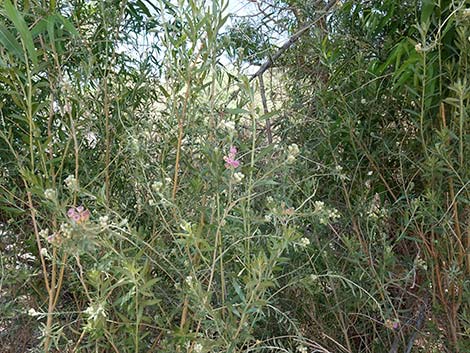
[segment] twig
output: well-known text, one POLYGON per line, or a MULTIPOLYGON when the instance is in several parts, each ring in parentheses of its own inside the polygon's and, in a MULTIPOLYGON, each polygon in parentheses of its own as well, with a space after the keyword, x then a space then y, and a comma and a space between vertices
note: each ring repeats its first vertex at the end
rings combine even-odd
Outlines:
POLYGON ((309 21, 305 24, 284 43, 273 56, 267 59, 264 63, 258 70, 250 79, 250 82, 257 77, 261 76, 266 70, 270 68, 279 57, 288 49, 304 34, 315 24, 328 14, 329 12, 337 2, 339 0, 331 0, 325 7, 322 14, 313 20, 309 21))
MULTIPOLYGON (((424 323, 426 309, 428 304, 428 298, 426 295, 426 297, 420 308, 416 322, 414 326, 414 331, 409 340, 406 348, 405 353, 410 353, 412 348, 418 332, 422 327, 424 323)), ((399 348, 400 336, 396 335, 389 353, 397 353, 399 348)), ((411 318, 407 321, 409 322, 412 320, 411 318)))
POLYGON ((426 307, 427 307, 427 298, 426 298, 420 309, 416 322, 415 326, 415 330, 411 336, 406 349, 405 353, 410 353, 411 351, 418 332, 422 327, 424 323, 426 307))
MULTIPOLYGON (((263 77, 261 74, 258 78, 259 79, 260 91, 262 102, 264 114, 268 114, 269 112, 267 104, 266 94, 265 89, 263 77)), ((271 123, 269 118, 266 118, 266 132, 269 145, 270 144, 272 144, 272 138, 271 123)))
MULTIPOLYGON (((325 16, 327 15, 337 2, 339 0, 330 0, 323 10, 323 13, 311 21, 309 21, 305 24, 284 43, 277 51, 274 55, 268 58, 258 70, 257 72, 250 77, 249 82, 253 81, 254 79, 263 75, 265 71, 271 67, 277 59, 299 39, 305 33, 325 16)), ((227 104, 237 97, 240 92, 240 88, 232 93, 228 100, 227 104)))

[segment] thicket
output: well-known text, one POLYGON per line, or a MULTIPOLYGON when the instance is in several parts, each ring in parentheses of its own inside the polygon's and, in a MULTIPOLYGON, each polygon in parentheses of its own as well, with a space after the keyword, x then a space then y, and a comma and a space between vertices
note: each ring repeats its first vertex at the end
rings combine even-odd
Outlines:
POLYGON ((470 352, 470 218, 469 109, 470 9, 466 0, 410 1, 249 1, 259 9, 259 15, 236 20, 228 29, 227 1, 177 0, 22 1, 2 0, 0 8, 0 352, 391 352, 470 352), (244 73, 249 64, 262 65, 254 76, 244 73), (290 38, 282 48, 275 45, 272 38, 290 38))

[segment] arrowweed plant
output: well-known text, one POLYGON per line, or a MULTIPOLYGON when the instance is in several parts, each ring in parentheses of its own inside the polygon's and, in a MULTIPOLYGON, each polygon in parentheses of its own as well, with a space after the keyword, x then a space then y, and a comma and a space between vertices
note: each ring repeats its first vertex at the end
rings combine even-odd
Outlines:
POLYGON ((0 304, 0 352, 301 352, 464 352, 470 348, 469 226, 468 103, 469 16, 464 1, 358 1, 315 2, 264 1, 274 16, 262 17, 262 29, 295 36, 278 55, 265 36, 240 37, 241 30, 250 31, 255 22, 228 29, 228 0, 47 2, 3 0, 0 9, 0 304), (266 53, 267 67, 254 76, 246 75, 246 64, 258 64, 260 56, 266 53), (228 56, 236 59, 233 65, 222 64, 228 56))

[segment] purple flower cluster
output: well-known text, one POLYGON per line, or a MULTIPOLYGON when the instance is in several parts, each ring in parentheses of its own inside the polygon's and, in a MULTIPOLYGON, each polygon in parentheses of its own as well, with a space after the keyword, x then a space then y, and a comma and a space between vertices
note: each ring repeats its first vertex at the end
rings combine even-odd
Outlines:
POLYGON ((85 209, 82 205, 77 207, 73 207, 68 210, 67 215, 69 218, 78 224, 85 222, 89 219, 90 215, 90 211, 85 209))
POLYGON ((232 146, 231 145, 228 155, 223 157, 223 158, 225 162, 225 166, 227 169, 230 168, 236 168, 240 165, 240 161, 236 159, 237 149, 236 147, 232 146))

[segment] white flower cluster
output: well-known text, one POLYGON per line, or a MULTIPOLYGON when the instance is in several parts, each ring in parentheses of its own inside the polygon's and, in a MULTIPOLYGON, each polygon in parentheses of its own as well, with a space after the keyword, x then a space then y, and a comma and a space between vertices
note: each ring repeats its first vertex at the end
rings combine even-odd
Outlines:
POLYGON ((203 348, 202 344, 198 343, 197 342, 194 346, 194 352, 197 353, 201 353, 203 348))
POLYGON ((300 353, 307 353, 308 351, 307 347, 306 347, 302 345, 297 347, 297 351, 300 353))
POLYGON ((160 181, 154 181, 151 185, 151 189, 156 192, 158 193, 162 193, 166 187, 171 184, 172 180, 171 178, 167 177, 164 179, 164 183, 160 181))
POLYGON ((194 286, 193 285, 193 277, 189 275, 189 277, 188 275, 185 279, 185 283, 190 287, 194 286))
POLYGON ((35 308, 30 308, 28 311, 28 315, 33 317, 41 315, 41 314, 34 309, 35 308))
POLYGON ((47 238, 49 234, 49 229, 45 228, 47 229, 43 229, 38 233, 41 238, 46 239, 47 239, 47 238))
POLYGON ((69 175, 64 181, 65 187, 70 190, 72 191, 76 191, 78 187, 78 183, 76 178, 72 175, 69 175))
POLYGON ((109 225, 109 217, 105 215, 106 216, 103 216, 99 217, 99 221, 100 227, 104 229, 108 227, 109 225))
POLYGON ((310 240, 308 238, 304 237, 299 240, 299 245, 302 247, 308 247, 306 246, 310 245, 310 240))
POLYGON ((387 212, 385 211, 387 210, 382 207, 381 206, 381 202, 379 194, 376 193, 373 198, 368 211, 367 212, 367 216, 371 218, 376 220, 380 218, 385 216, 387 212))
POLYGON ((343 173, 343 169, 345 169, 340 165, 336 165, 335 167, 335 171, 341 180, 343 180, 347 179, 346 175, 343 173))
POLYGON ((334 221, 340 218, 340 215, 338 210, 334 208, 329 208, 325 207, 325 205, 323 201, 315 201, 314 204, 314 212, 319 216, 319 220, 320 224, 327 225, 330 221, 334 221))
POLYGON ((44 192, 44 197, 47 199, 52 200, 52 201, 56 199, 56 191, 52 189, 46 189, 44 192))
POLYGON ((296 157, 300 154, 300 151, 298 145, 294 143, 294 144, 289 145, 287 149, 287 158, 286 160, 287 164, 292 164, 296 161, 296 157))
POLYGON ((152 183, 151 187, 153 191, 157 192, 161 192, 163 187, 163 183, 159 181, 156 181, 152 183))
POLYGON ((239 172, 236 172, 233 174, 232 181, 235 184, 241 183, 245 176, 243 173, 239 172))
POLYGON ((88 315, 88 319, 90 320, 97 321, 100 317, 106 318, 107 314, 104 307, 102 303, 94 303, 96 304, 92 304, 83 312, 88 315))
POLYGON ((70 224, 66 223, 62 223, 60 226, 60 231, 64 236, 66 238, 71 238, 72 232, 73 230, 70 224))

